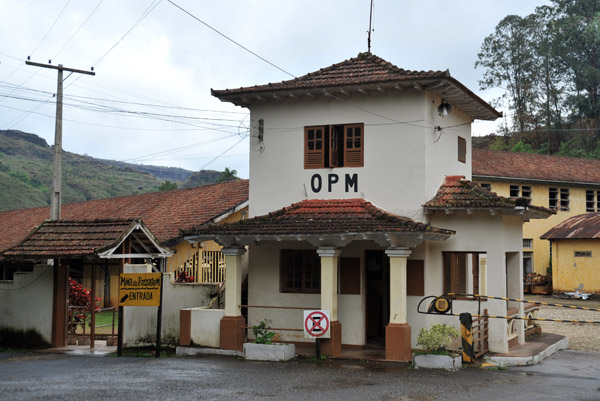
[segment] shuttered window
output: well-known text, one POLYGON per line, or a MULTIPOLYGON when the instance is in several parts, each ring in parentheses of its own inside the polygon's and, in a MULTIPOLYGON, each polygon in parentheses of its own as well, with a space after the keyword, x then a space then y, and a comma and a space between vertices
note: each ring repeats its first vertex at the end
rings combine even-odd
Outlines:
POLYGON ((305 127, 305 150, 304 165, 305 169, 323 168, 352 167, 364 167, 364 124, 350 124, 321 126, 305 127))
POLYGON ((305 169, 316 168, 323 168, 325 157, 325 148, 324 144, 325 136, 325 127, 307 127, 305 130, 305 169))

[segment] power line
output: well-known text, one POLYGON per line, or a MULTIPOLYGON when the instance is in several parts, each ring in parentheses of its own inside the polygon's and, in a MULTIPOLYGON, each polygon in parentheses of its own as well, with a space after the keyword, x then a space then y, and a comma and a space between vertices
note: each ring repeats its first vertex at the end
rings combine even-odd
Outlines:
POLYGON ((67 0, 67 1, 57 17, 56 18, 46 33, 35 48, 34 49, 29 55, 32 56, 44 41, 47 37, 56 24, 63 14, 69 4, 71 0, 67 0))
POLYGON ((66 42, 55 55, 53 58, 54 60, 70 42, 77 34, 81 29, 89 20, 94 14, 98 9, 103 2, 105 0, 100 0, 96 6, 88 16, 77 29, 69 38, 66 42))

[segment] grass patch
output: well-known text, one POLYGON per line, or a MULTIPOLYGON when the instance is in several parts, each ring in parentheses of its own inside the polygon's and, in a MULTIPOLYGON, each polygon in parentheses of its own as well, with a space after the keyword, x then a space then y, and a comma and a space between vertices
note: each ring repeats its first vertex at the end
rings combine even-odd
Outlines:
MULTIPOLYGON (((97 334, 112 334, 113 311, 105 311, 104 312, 96 313, 95 320, 96 329, 95 332, 97 334)), ((85 322, 86 326, 85 331, 88 335, 90 332, 91 317, 88 315, 85 322)), ((118 310, 114 314, 114 319, 115 328, 114 330, 115 336, 118 332, 118 310)), ((77 325, 76 329, 75 334, 83 334, 83 323, 77 325)))

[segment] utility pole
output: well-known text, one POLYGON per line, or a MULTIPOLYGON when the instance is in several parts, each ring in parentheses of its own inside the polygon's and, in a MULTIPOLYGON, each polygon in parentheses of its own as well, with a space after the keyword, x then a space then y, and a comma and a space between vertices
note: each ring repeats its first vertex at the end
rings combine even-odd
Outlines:
POLYGON ((64 67, 61 63, 57 66, 27 61, 26 64, 38 67, 54 69, 58 70, 57 97, 56 107, 55 130, 54 152, 53 165, 53 185, 51 203, 50 219, 53 221, 60 220, 61 210, 62 165, 62 123, 63 89, 63 71, 67 71, 73 73, 77 73, 89 75, 95 75, 95 72, 75 69, 64 67))

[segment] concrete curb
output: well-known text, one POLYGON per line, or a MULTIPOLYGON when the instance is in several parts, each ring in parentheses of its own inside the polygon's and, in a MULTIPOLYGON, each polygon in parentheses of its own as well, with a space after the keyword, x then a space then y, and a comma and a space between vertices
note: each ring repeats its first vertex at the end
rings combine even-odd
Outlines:
POLYGON ((517 357, 509 357, 491 356, 486 359, 500 366, 506 367, 513 366, 521 366, 534 365, 540 363, 544 359, 552 355, 558 351, 563 350, 568 348, 568 338, 563 338, 557 342, 548 346, 546 349, 535 355, 531 356, 517 357))
POLYGON ((178 346, 176 349, 176 355, 190 356, 205 355, 218 355, 231 356, 242 357, 244 352, 232 350, 225 350, 213 348, 192 347, 188 347, 178 346))

